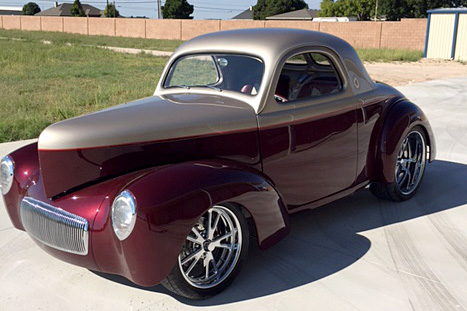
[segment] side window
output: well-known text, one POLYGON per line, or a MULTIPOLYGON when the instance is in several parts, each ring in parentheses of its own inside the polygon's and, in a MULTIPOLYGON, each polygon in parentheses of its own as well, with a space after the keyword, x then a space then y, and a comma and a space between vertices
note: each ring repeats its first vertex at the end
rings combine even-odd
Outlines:
POLYGON ((342 88, 342 82, 331 60, 323 54, 312 52, 314 53, 304 53, 292 56, 287 60, 282 69, 276 89, 275 94, 276 101, 281 102, 287 102, 310 98, 314 98, 339 92, 342 88))

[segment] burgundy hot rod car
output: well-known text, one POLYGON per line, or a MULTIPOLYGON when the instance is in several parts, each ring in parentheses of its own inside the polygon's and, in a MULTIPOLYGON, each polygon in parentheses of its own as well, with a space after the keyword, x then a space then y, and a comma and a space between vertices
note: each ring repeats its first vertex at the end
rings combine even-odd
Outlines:
POLYGON ((248 250, 250 228, 256 231, 257 242, 261 248, 268 248, 288 233, 288 218, 290 214, 320 206, 370 185, 370 190, 378 196, 397 201, 409 199, 420 186, 426 163, 435 158, 435 143, 429 123, 420 109, 392 87, 372 81, 353 48, 343 40, 324 33, 287 29, 251 29, 220 32, 200 36, 181 45, 169 60, 153 96, 51 125, 42 132, 38 141, 14 152, 1 160, 1 188, 9 215, 15 227, 26 231, 39 246, 56 258, 93 270, 122 275, 138 285, 149 286, 161 283, 177 294, 192 298, 204 298, 222 291, 236 276, 248 250))

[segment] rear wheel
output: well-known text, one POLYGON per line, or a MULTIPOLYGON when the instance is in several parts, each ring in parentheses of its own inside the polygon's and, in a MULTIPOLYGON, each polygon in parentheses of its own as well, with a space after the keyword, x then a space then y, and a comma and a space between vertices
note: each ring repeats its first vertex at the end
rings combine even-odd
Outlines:
POLYGON ((414 127, 407 135, 402 142, 398 154, 395 165, 394 182, 387 184, 373 183, 370 187, 371 192, 377 196, 395 201, 403 201, 409 199, 415 194, 419 187, 424 174, 427 158, 427 154, 426 137, 423 130, 419 127, 414 127))
POLYGON ((170 274, 162 283, 169 290, 179 295, 193 299, 202 299, 215 295, 227 287, 233 280, 238 273, 242 263, 248 251, 249 237, 248 227, 240 209, 234 205, 214 205, 201 217, 192 229, 184 244, 177 263, 170 274))

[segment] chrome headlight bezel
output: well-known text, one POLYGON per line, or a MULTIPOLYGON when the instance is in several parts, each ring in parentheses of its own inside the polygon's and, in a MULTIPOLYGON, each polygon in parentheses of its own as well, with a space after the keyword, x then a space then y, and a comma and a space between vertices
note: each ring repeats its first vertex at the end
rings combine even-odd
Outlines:
POLYGON ((115 198, 112 204, 111 213, 111 217, 112 225, 114 232, 118 239, 122 241, 126 239, 130 235, 134 228, 136 221, 136 213, 137 207, 136 200, 132 192, 128 190, 124 190, 115 198))
POLYGON ((5 195, 9 192, 12 186, 14 178, 14 167, 15 167, 13 159, 8 155, 3 158, 2 159, 0 163, 0 189, 2 194, 5 195))

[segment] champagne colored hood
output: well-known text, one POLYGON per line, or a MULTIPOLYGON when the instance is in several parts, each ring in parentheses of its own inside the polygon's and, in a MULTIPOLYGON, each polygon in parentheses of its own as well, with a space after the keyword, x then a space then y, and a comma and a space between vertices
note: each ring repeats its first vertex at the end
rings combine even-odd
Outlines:
POLYGON ((232 99, 219 96, 183 95, 172 95, 162 97, 154 96, 121 105, 97 112, 56 123, 48 127, 40 134, 38 150, 59 150, 82 149, 130 144, 144 142, 159 141, 225 133, 231 131, 248 130, 256 126, 254 111, 248 104, 232 99))

